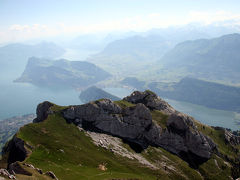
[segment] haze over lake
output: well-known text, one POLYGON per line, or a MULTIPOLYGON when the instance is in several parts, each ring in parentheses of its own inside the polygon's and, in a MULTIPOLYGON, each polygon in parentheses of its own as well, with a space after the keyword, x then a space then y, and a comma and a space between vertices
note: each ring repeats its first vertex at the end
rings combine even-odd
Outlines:
MULTIPOLYGON (((61 105, 73 105, 82 104, 79 98, 80 92, 73 89, 54 89, 42 88, 26 83, 14 83, 10 81, 6 81, 0 84, 1 91, 0 92, 0 98, 1 102, 0 109, 0 119, 3 119, 18 115, 28 114, 31 113, 35 113, 38 104, 44 101, 50 101, 56 104, 61 105)), ((167 102, 179 111, 186 113, 192 116, 203 123, 213 126, 220 126, 228 128, 235 130, 239 129, 239 125, 236 124, 240 122, 240 115, 235 112, 219 110, 209 108, 202 106, 184 102, 168 99, 166 99, 167 102)), ((121 98, 126 96, 133 92, 133 89, 121 88, 104 88, 104 90, 121 98)))
POLYGON ((56 89, 40 88, 30 84, 14 83, 8 83, 0 84, 0 88, 2 89, 0 92, 0 98, 1 102, 0 109, 0 119, 4 119, 12 116, 21 115, 32 113, 36 113, 36 108, 38 104, 44 101, 50 101, 56 104, 63 105, 77 104, 81 104, 81 102, 78 97, 79 94, 80 93, 72 89, 56 89))
POLYGON ((201 105, 197 105, 185 102, 168 99, 165 100, 177 110, 181 112, 183 112, 193 117, 203 123, 212 126, 218 126, 232 129, 233 130, 239 130, 240 128, 240 114, 235 112, 229 111, 219 110, 202 106, 201 105))

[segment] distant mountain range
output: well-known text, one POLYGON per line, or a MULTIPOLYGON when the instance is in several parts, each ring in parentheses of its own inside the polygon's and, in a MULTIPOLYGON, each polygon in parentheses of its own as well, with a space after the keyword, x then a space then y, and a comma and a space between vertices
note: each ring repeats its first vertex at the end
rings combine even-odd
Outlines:
POLYGON ((114 55, 127 55, 131 56, 139 61, 147 59, 146 58, 146 56, 152 56, 153 60, 149 58, 149 61, 152 61, 160 56, 166 52, 172 45, 170 42, 166 42, 166 39, 158 35, 150 35, 145 37, 137 35, 136 36, 132 36, 124 39, 116 40, 108 44, 105 48, 101 53, 101 55, 109 56, 114 55))
POLYGON ((52 58, 52 59, 60 56, 64 54, 65 50, 62 48, 53 43, 44 42, 34 45, 29 45, 23 44, 17 43, 19 44, 11 44, 1 47, 0 48, 0 74, 6 78, 10 76, 11 77, 15 77, 19 75, 23 71, 25 66, 26 66, 27 62, 30 57, 34 56, 42 58, 42 57, 47 58, 52 58))
POLYGON ((126 86, 128 86, 134 88, 138 90, 144 90, 146 82, 138 80, 136 77, 127 77, 123 79, 120 83, 126 86))
POLYGON ((166 29, 157 29, 149 31, 142 33, 136 33, 135 35, 115 40, 106 45, 106 47, 99 53, 91 56, 88 60, 96 64, 105 69, 113 74, 121 73, 125 75, 130 75, 135 74, 135 70, 143 70, 150 64, 160 59, 161 57, 178 43, 187 40, 200 38, 206 37, 210 37, 204 33, 196 32, 196 30, 190 30, 178 28, 169 28, 172 30, 168 33, 166 29), (186 36, 184 35, 191 31, 192 35, 190 36, 186 36))
MULTIPOLYGON (((240 45, 240 34, 228 34, 230 35, 225 35, 218 38, 210 39, 202 39, 191 41, 186 41, 177 45, 171 50, 162 57, 157 63, 159 67, 164 66, 155 72, 160 76, 165 73, 171 74, 179 77, 184 76, 190 75, 197 78, 203 78, 207 80, 220 81, 227 83, 240 83, 240 53, 239 49, 240 45)), ((157 67, 156 63, 154 66, 157 67)))
POLYGON ((95 65, 94 64, 82 61, 68 61, 64 59, 57 60, 55 61, 47 59, 42 59, 33 57, 28 60, 28 63, 23 73, 20 78, 16 79, 15 82, 25 82, 34 84, 38 86, 45 87, 68 87, 81 88, 89 86, 94 84, 107 78, 111 76, 110 74, 95 65))
POLYGON ((156 92, 159 96, 167 98, 176 100, 189 102, 195 104, 197 104, 212 108, 224 110, 235 111, 240 112, 240 88, 231 86, 228 86, 216 83, 190 78, 185 78, 180 81, 176 83, 151 83, 148 85, 150 89, 156 92))
POLYGON ((137 36, 132 36, 127 38, 116 40, 108 44, 104 49, 104 50, 97 54, 91 56, 88 60, 89 61, 105 69, 109 72, 113 74, 120 74, 123 76, 134 73, 136 70, 141 69, 146 66, 146 65, 155 61, 165 53, 173 46, 171 42, 167 42, 163 37, 159 36, 153 36, 151 35, 146 37, 135 35, 137 36))
POLYGON ((100 99, 104 99, 105 98, 110 99, 114 101, 120 100, 120 98, 109 93, 95 86, 92 86, 88 88, 81 92, 80 96, 79 97, 82 102, 85 103, 92 101, 95 101, 100 99))
MULTIPOLYGON (((158 29, 153 29, 149 31, 141 33, 136 33, 131 36, 113 41, 108 44, 101 52, 96 54, 89 57, 88 60, 101 67, 113 74, 117 75, 121 74, 125 77, 130 76, 140 76, 144 77, 146 73, 150 71, 152 75, 147 78, 157 78, 156 74, 163 72, 161 60, 165 54, 172 50, 177 44, 187 41, 194 41, 198 39, 215 38, 223 35, 232 33, 239 32, 238 28, 234 28, 226 27, 222 26, 210 25, 205 26, 197 24, 190 24, 185 26, 173 27, 158 29), (158 61, 158 63, 154 62, 158 61)), ((164 74, 163 78, 167 79, 168 74, 164 70, 164 74)), ((178 74, 181 72, 179 69, 178 74)))

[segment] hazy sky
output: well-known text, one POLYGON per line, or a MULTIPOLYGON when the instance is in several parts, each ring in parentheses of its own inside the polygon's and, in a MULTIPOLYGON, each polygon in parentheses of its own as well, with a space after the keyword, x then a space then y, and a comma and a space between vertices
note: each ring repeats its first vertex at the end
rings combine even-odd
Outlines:
POLYGON ((172 25, 179 25, 194 22, 210 23, 218 21, 233 20, 235 24, 240 24, 240 0, 152 0, 0 0, 0 42, 17 41, 40 37, 44 37, 73 34, 74 35, 88 33, 119 31, 127 31, 131 30, 138 31, 144 31, 153 28, 166 27, 172 25))

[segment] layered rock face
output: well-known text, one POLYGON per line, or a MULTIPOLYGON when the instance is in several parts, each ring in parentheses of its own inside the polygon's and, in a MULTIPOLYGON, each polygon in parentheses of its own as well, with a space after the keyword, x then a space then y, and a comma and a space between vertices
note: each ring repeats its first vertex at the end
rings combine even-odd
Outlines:
POLYGON ((168 103, 161 99, 155 94, 149 91, 141 92, 135 91, 129 96, 123 99, 136 105, 131 107, 122 108, 110 100, 106 99, 85 104, 84 105, 72 106, 63 111, 63 115, 65 119, 81 127, 95 131, 102 132, 116 136, 128 141, 136 144, 142 147, 143 149, 150 145, 163 148, 179 156, 185 160, 191 165, 195 167, 209 159, 212 153, 216 148, 216 146, 210 138, 198 131, 194 123, 193 118, 177 111, 172 108, 168 103), (151 110, 158 110, 168 115, 167 128, 163 129, 158 125, 152 121, 151 110))
MULTIPOLYGON (((123 138, 126 140, 139 144, 142 148, 146 148, 148 144, 146 141, 145 135, 151 130, 152 126, 152 119, 150 111, 146 106, 140 103, 133 107, 129 107, 124 109, 117 105, 113 101, 106 99, 100 100, 102 101, 91 102, 87 104, 76 106, 72 106, 63 112, 63 116, 69 121, 85 129, 88 129, 106 133, 123 138)), ((159 127, 158 131, 160 134, 161 128, 159 127)))
POLYGON ((185 114, 181 113, 177 111, 173 108, 166 102, 159 97, 154 93, 150 91, 141 92, 135 91, 129 96, 123 99, 132 103, 142 103, 152 110, 158 110, 164 113, 169 115, 167 122, 167 126, 166 130, 161 133, 161 136, 156 132, 147 138, 150 142, 153 138, 155 143, 154 145, 162 147, 167 150, 178 155, 187 161, 193 166, 198 166, 196 165, 205 161, 210 158, 211 154, 216 148, 216 146, 212 140, 198 131, 196 126, 195 126, 193 118, 185 114))

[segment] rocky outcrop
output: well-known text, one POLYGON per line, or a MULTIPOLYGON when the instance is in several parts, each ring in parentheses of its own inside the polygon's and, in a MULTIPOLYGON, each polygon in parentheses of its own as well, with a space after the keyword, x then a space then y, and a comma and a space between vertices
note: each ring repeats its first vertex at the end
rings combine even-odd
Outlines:
POLYGON ((210 158, 212 153, 216 148, 216 146, 212 140, 197 130, 192 117, 186 115, 175 110, 167 103, 152 92, 149 91, 141 92, 136 91, 124 99, 124 100, 135 104, 135 106, 124 108, 122 108, 110 100, 106 99, 88 103, 83 105, 72 106, 62 111, 63 115, 66 120, 86 129, 94 131, 102 132, 119 137, 144 149, 150 145, 163 148, 181 157, 194 167, 196 167, 210 158), (167 128, 163 130, 161 127, 152 121, 151 110, 158 110, 169 115, 167 122, 167 128))
POLYGON ((63 115, 68 121, 72 122, 77 125, 86 129, 94 130, 100 132, 104 132, 116 136, 123 138, 126 140, 133 142, 139 145, 144 148, 148 145, 146 144, 144 135, 151 129, 152 123, 152 119, 150 111, 146 106, 140 103, 133 107, 130 107, 123 109, 112 101, 107 99, 102 99, 104 100, 89 103, 87 104, 77 106, 73 106, 63 111, 63 115))
POLYGON ((224 132, 225 137, 225 141, 233 146, 235 146, 240 145, 240 136, 238 136, 234 135, 231 131, 225 130, 225 134, 224 132))
POLYGON ((12 163, 16 162, 17 161, 21 161, 25 160, 25 159, 27 156, 27 151, 24 146, 24 141, 19 138, 18 139, 15 135, 3 149, 3 154, 8 154, 8 158, 7 160, 8 166, 12 163))
POLYGON ((157 144, 161 147, 165 148, 167 150, 180 156, 180 157, 188 162, 194 167, 204 162, 210 158, 212 153, 216 148, 216 146, 212 140, 208 137, 199 132, 193 122, 192 118, 184 114, 180 113, 173 113, 175 114, 171 114, 169 118, 167 123, 167 127, 166 131, 163 132, 160 138, 156 140, 156 144, 157 144))
POLYGON ((134 91, 131 95, 124 98, 123 100, 130 102, 134 104, 141 103, 143 104, 151 110, 158 110, 167 114, 171 114, 175 112, 176 112, 176 110, 170 106, 167 102, 163 100, 154 93, 148 90, 147 90, 143 92, 138 91, 134 91))
POLYGON ((16 176, 11 174, 5 169, 0 169, 0 180, 5 180, 5 178, 12 179, 16 179, 16 176))
POLYGON ((29 176, 32 176, 32 173, 29 172, 22 167, 19 163, 20 162, 15 162, 11 164, 10 163, 8 170, 11 174, 21 174, 29 176))
POLYGON ((49 113, 50 115, 52 112, 50 111, 50 107, 54 105, 54 104, 51 103, 47 101, 43 101, 45 102, 39 104, 37 107, 37 108, 36 112, 37 116, 33 121, 33 123, 37 123, 41 122, 47 118, 49 113))
POLYGON ((58 179, 55 174, 51 171, 47 171, 45 174, 53 179, 58 180, 58 179))
POLYGON ((31 176, 32 174, 26 170, 21 166, 19 162, 21 162, 25 160, 28 154, 28 153, 24 146, 25 144, 23 140, 15 136, 4 146, 3 151, 3 158, 7 160, 5 161, 4 159, 4 168, 7 168, 8 172, 12 175, 10 176, 16 177, 13 175, 17 174, 21 174, 31 176))

